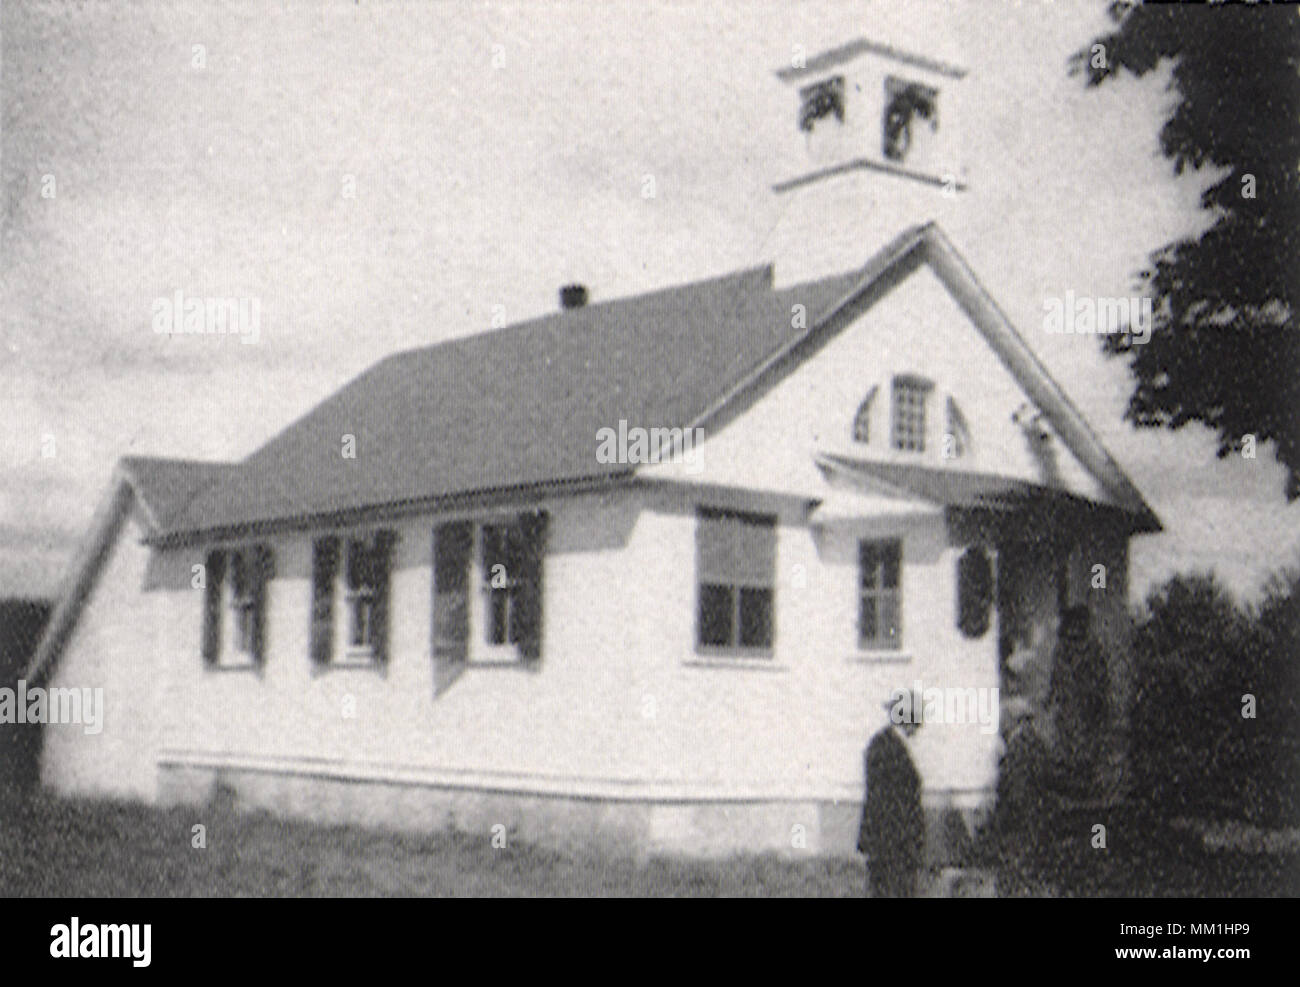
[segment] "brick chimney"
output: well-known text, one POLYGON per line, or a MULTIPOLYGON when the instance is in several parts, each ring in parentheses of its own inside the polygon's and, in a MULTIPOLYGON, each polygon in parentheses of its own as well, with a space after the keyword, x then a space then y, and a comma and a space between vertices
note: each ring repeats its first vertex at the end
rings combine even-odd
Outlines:
POLYGON ((582 284, 568 284, 560 288, 559 295, 561 308, 566 310, 584 307, 588 300, 588 288, 582 284))

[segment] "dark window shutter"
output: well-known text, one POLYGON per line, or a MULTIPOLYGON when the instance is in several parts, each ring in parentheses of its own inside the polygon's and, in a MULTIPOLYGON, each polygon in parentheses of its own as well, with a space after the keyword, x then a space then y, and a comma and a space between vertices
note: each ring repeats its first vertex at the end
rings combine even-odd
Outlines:
POLYGON ((986 633, 990 625, 993 590, 993 577, 991 564, 987 555, 981 547, 973 546, 965 551, 958 561, 957 572, 958 626, 965 637, 980 638, 986 633))
POLYGON ((317 664, 328 664, 333 654, 333 606, 334 586, 339 560, 339 539, 333 536, 317 539, 313 546, 313 594, 310 635, 310 657, 317 664))
POLYGON ((254 600, 253 619, 253 659, 260 664, 265 661, 265 642, 267 613, 268 587, 273 575, 273 558, 270 548, 264 545, 257 545, 253 551, 252 591, 254 600))
POLYGON ((205 662, 210 665, 218 662, 221 650, 222 590, 225 567, 225 552, 214 550, 208 553, 205 564, 206 573, 202 641, 202 655, 205 662))
POLYGON ((375 645, 374 652, 376 661, 386 661, 389 656, 389 609, 390 575, 392 550, 396 540, 395 532, 390 531, 381 531, 376 534, 371 552, 371 577, 375 595, 373 612, 375 645))
POLYGON ((348 590, 356 591, 369 582, 370 552, 370 547, 365 541, 358 539, 353 539, 348 541, 344 565, 346 585, 348 590))
POLYGON ((543 626, 543 576, 548 516, 544 511, 521 515, 519 524, 522 530, 519 582, 516 591, 516 603, 512 611, 513 626, 509 637, 517 641, 521 658, 528 662, 538 661, 541 657, 543 626))
POLYGON ((434 570, 432 610, 432 643, 435 696, 452 684, 464 668, 468 647, 469 623, 468 616, 469 564, 473 546, 473 527, 469 522, 443 523, 434 529, 434 570))

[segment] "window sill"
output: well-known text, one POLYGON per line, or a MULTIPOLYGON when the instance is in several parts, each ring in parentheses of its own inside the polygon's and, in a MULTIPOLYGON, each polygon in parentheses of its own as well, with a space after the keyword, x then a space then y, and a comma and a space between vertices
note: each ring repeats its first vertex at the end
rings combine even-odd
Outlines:
POLYGON ((913 660, 913 655, 908 651, 874 650, 864 649, 848 657, 847 662, 854 664, 868 664, 872 665, 889 664, 910 664, 913 660))
POLYGON ((496 659, 468 659, 461 663, 466 669, 507 669, 530 670, 538 663, 520 658, 498 658, 496 659))
POLYGON ((384 663, 376 660, 374 656, 368 652, 357 652, 344 655, 327 663, 314 665, 314 674, 321 674, 331 671, 353 670, 370 671, 383 673, 385 669, 384 663))
POLYGON ((205 663, 205 670, 212 672, 260 672, 262 664, 250 658, 221 660, 215 663, 205 663))
POLYGON ((769 671, 788 671, 790 666, 776 661, 773 653, 760 651, 751 652, 727 651, 714 652, 702 651, 683 662, 684 667, 701 668, 712 668, 769 671))

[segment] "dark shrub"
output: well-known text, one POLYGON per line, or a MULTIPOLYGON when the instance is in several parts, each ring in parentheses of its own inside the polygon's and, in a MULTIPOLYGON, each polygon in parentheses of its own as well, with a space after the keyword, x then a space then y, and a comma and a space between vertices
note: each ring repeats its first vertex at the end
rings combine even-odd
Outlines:
POLYGON ((1295 778, 1297 743, 1297 610, 1300 605, 1300 582, 1294 573, 1271 579, 1263 604, 1255 610, 1243 609, 1211 575, 1176 576, 1150 593, 1135 627, 1134 654, 1137 685, 1131 720, 1131 758, 1135 797, 1166 819, 1188 816, 1237 819, 1271 826, 1296 819, 1295 778))

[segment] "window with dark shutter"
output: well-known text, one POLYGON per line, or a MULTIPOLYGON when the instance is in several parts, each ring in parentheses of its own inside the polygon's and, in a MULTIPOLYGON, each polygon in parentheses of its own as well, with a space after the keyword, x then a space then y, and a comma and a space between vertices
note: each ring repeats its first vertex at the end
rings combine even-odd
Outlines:
POLYGON ((270 578, 271 552, 265 545, 254 545, 231 550, 226 553, 226 581, 229 586, 229 599, 232 621, 231 639, 223 657, 224 663, 236 665, 261 662, 264 655, 266 586, 270 578))
POLYGON ((346 545, 345 594, 348 621, 347 658, 382 662, 387 658, 388 604, 390 555, 394 539, 393 532, 382 531, 365 538, 350 538, 346 545))
POLYGON ((267 584, 271 578, 272 562, 270 550, 264 544, 213 550, 207 555, 203 627, 203 658, 209 666, 227 668, 249 668, 260 664, 265 654, 267 584))
POLYGON ((543 565, 547 524, 547 515, 543 512, 530 512, 507 523, 483 525, 481 529, 481 553, 484 611, 483 641, 491 649, 513 648, 513 656, 526 663, 540 659, 542 636, 543 565))
POLYGON ((773 643, 776 530, 776 516, 702 508, 697 517, 697 575, 698 591, 697 644, 703 650, 733 651, 756 656, 769 656, 773 643))

